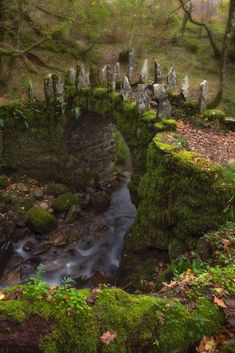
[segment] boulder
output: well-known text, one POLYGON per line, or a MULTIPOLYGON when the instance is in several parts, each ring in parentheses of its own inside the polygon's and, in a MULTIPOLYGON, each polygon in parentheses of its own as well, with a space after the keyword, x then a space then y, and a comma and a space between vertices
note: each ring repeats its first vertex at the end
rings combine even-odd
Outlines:
POLYGON ((51 194, 55 196, 58 196, 68 192, 70 192, 70 191, 69 187, 63 184, 55 183, 49 183, 47 187, 47 193, 51 194))
POLYGON ((71 192, 69 192, 59 196, 54 200, 52 204, 52 208, 56 211, 60 212, 69 210, 73 205, 79 205, 79 200, 77 196, 71 192))
POLYGON ((91 195, 91 203, 92 205, 96 210, 101 212, 106 210, 110 205, 110 197, 108 193, 104 191, 98 191, 100 192, 96 192, 91 195))
POLYGON ((66 215, 65 223, 67 224, 71 224, 75 222, 78 218, 81 212, 81 207, 79 205, 75 204, 76 205, 72 205, 68 212, 67 217, 66 215))
POLYGON ((43 199, 44 194, 42 189, 41 188, 35 189, 34 193, 33 194, 33 195, 35 198, 35 199, 39 200, 43 199))
POLYGON ((0 189, 5 189, 8 185, 9 187, 9 180, 7 176, 3 175, 1 175, 0 178, 0 189))
POLYGON ((28 221, 30 229, 39 234, 46 234, 57 228, 58 224, 57 219, 47 211, 39 207, 35 207, 35 208, 30 209, 28 213, 28 221))

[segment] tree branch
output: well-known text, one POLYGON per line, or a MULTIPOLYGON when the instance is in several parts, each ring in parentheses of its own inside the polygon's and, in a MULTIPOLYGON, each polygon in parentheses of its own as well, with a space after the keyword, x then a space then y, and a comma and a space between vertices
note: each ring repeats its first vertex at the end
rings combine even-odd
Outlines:
POLYGON ((216 44, 216 43, 214 40, 212 31, 210 29, 206 23, 200 22, 196 20, 192 17, 192 12, 188 9, 184 0, 179 0, 180 3, 183 10, 188 16, 190 22, 196 25, 205 29, 207 33, 209 40, 214 52, 215 56, 218 57, 220 56, 220 51, 216 44))

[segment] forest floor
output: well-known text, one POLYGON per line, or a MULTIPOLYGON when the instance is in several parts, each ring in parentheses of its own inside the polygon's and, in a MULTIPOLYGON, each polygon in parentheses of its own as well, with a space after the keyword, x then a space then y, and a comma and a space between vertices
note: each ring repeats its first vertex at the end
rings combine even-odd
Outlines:
POLYGON ((235 162, 235 132, 231 131, 225 131, 216 129, 208 128, 198 128, 187 122, 181 120, 177 122, 177 132, 184 136, 187 140, 189 150, 196 151, 206 157, 213 162, 218 163, 222 165, 235 162))

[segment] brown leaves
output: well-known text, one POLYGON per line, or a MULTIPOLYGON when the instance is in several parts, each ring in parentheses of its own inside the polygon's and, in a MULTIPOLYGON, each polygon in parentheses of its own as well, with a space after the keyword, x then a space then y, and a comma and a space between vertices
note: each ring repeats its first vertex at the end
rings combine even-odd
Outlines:
POLYGON ((216 353, 218 352, 216 348, 217 348, 217 344, 214 338, 211 338, 204 336, 199 345, 196 349, 196 352, 201 353, 216 353))
POLYGON ((222 308, 227 308, 227 306, 223 300, 221 299, 220 299, 214 295, 213 296, 213 300, 215 304, 222 308))
POLYGON ((95 304, 95 303, 97 300, 97 296, 101 291, 101 289, 99 288, 94 288, 91 292, 90 298, 89 296, 86 301, 88 305, 89 304, 95 304))
POLYGON ((106 331, 100 338, 101 342, 106 345, 108 345, 112 342, 117 338, 117 332, 110 330, 111 331, 106 331))

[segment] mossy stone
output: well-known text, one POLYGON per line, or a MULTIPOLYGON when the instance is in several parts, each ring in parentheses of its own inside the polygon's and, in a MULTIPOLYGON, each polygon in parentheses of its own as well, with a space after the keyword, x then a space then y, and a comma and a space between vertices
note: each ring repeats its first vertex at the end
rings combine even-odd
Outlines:
POLYGON ((214 109, 215 110, 207 110, 204 112, 202 114, 203 119, 209 122, 218 121, 222 123, 223 123, 226 116, 226 115, 223 111, 214 109))
POLYGON ((55 196, 59 196, 66 193, 70 192, 70 191, 69 187, 63 184, 55 183, 50 183, 49 185, 48 183, 47 189, 47 193, 51 194, 55 196))
POLYGON ((30 209, 28 213, 28 220, 30 229, 31 229, 37 233, 42 234, 46 234, 57 228, 58 224, 57 219, 47 211, 39 207, 35 207, 35 208, 30 209))
POLYGON ((166 119, 154 124, 154 126, 156 129, 156 130, 160 132, 165 131, 176 131, 177 127, 177 124, 175 120, 173 119, 166 119))
POLYGON ((81 207, 78 205, 72 205, 68 212, 67 216, 66 217, 65 223, 67 224, 71 224, 77 221, 78 218, 81 212, 81 207))
POLYGON ((9 180, 7 176, 3 175, 1 175, 0 178, 0 189, 5 189, 8 185, 9 187, 9 180))
POLYGON ((71 206, 75 205, 79 205, 79 200, 77 196, 71 192, 69 192, 59 196, 53 201, 52 206, 52 207, 54 210, 59 212, 69 210, 71 206))

